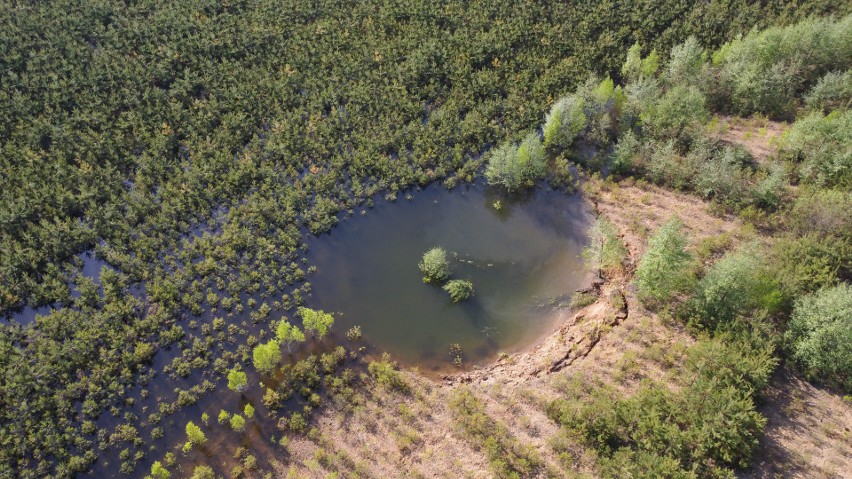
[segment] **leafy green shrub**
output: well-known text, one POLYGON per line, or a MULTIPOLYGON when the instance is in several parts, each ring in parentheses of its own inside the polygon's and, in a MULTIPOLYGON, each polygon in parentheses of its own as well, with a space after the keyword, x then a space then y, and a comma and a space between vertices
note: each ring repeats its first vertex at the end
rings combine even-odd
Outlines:
MULTIPOLYGON (((581 99, 584 106, 583 110, 586 118, 586 127, 582 136, 585 145, 607 148, 614 138, 621 117, 627 101, 626 95, 620 86, 616 86, 611 78, 607 77, 601 81, 595 76, 590 76, 587 81, 578 87, 574 96, 581 99)), ((595 150, 592 147, 591 151, 579 150, 580 157, 586 157, 595 150)))
POLYGON ((641 144, 635 134, 631 131, 627 131, 619 137, 617 142, 614 146, 611 158, 611 172, 617 174, 627 174, 635 170, 641 161, 640 154, 640 148, 641 144))
POLYGON ((816 379, 842 387, 846 393, 852 392, 852 285, 840 284, 803 297, 797 302, 788 324, 788 330, 785 336, 788 343, 791 357, 809 378, 816 379))
POLYGON ((623 267, 623 262, 627 254, 627 250, 618 236, 615 226, 603 217, 599 217, 589 232, 590 240, 589 244, 583 251, 584 258, 591 263, 592 268, 600 270, 602 272, 619 270, 623 267))
POLYGON ((770 251, 770 261, 772 273, 777 280, 784 295, 785 306, 790 306, 793 300, 801 295, 814 292, 824 287, 834 284, 842 273, 848 271, 852 257, 852 243, 810 233, 803 236, 785 235, 774 242, 770 251))
POLYGON ((546 165, 545 149, 539 136, 536 132, 530 132, 522 141, 518 147, 517 156, 517 161, 520 167, 521 174, 525 182, 531 183, 545 175, 546 165))
POLYGON ((830 72, 821 78, 807 94, 804 99, 805 103, 809 108, 826 112, 852 107, 852 70, 847 70, 844 72, 830 72))
POLYGON ((824 237, 846 240, 852 239, 852 191, 844 191, 828 189, 821 189, 803 194, 797 198, 790 213, 786 218, 792 230, 799 235, 814 234, 824 237))
POLYGON ((648 109, 641 114, 643 126, 647 128, 652 135, 662 138, 680 138, 686 133, 691 133, 701 125, 706 122, 709 115, 706 105, 705 95, 697 88, 692 86, 677 85, 671 88, 648 109))
POLYGON ((378 384, 389 389, 405 394, 410 393, 410 387, 406 381, 402 373, 397 370, 397 364, 391 360, 389 354, 384 353, 382 357, 381 361, 373 361, 369 363, 368 370, 378 384))
POLYGON ((209 466, 203 465, 199 465, 194 468, 193 473, 190 479, 215 479, 216 476, 213 470, 209 466))
POLYGON ((450 296, 453 302, 456 303, 463 301, 469 298, 474 294, 474 288, 472 282, 468 280, 450 280, 442 287, 450 296))
POLYGON ((202 430, 191 421, 190 421, 185 425, 185 430, 187 437, 187 442, 184 448, 187 449, 194 445, 200 445, 204 444, 207 440, 206 436, 202 430))
POLYGON ((744 337, 740 335, 723 333, 712 338, 698 340, 687 352, 680 373, 690 380, 698 379, 708 385, 714 384, 718 387, 733 387, 755 397, 768 385, 771 376, 778 364, 778 359, 775 355, 773 344, 754 337, 744 337))
POLYGON ((777 281, 766 267, 764 254, 756 244, 747 244, 726 255, 713 264, 696 286, 696 292, 692 299, 693 321, 711 331, 723 330, 731 325, 738 316, 747 314, 757 310, 776 311, 780 306, 782 298, 777 281))
POLYGON ((852 111, 835 111, 827 115, 817 112, 797 120, 789 130, 782 136, 781 154, 786 158, 800 163, 798 172, 803 181, 826 187, 852 188, 852 126, 852 111))
POLYGON ((651 147, 651 153, 646 165, 646 172, 649 178, 656 183, 679 189, 687 188, 694 177, 695 172, 684 160, 678 152, 675 139, 654 143, 651 147))
POLYGON ((744 165, 745 161, 740 149, 732 147, 725 147, 715 153, 704 163, 698 169, 694 182, 695 191, 705 198, 715 200, 723 204, 734 207, 744 204, 747 198, 748 177, 744 165))
POLYGON ((555 102, 547 115, 543 126, 544 146, 551 149, 565 149, 571 146, 578 135, 587 125, 587 118, 584 111, 585 103, 578 95, 567 95, 555 102))
POLYGON ((680 387, 674 391, 661 383, 645 380, 633 395, 626 397, 610 388, 594 388, 590 397, 564 397, 551 402, 547 408, 548 415, 596 450, 603 477, 684 477, 729 477, 733 468, 746 467, 758 443, 766 420, 755 409, 754 397, 766 384, 776 362, 769 348, 754 349, 746 342, 720 338, 700 341, 688 351, 685 365, 676 378, 680 387))
POLYGON ((689 478, 694 476, 685 471, 677 459, 645 450, 638 450, 624 447, 615 451, 611 457, 603 456, 599 460, 603 477, 616 479, 630 477, 654 478, 658 477, 663 478, 689 478))
POLYGON ((650 111, 663 94, 663 91, 657 78, 652 77, 646 78, 644 77, 639 80, 626 85, 625 92, 627 99, 627 115, 625 115, 625 120, 631 120, 624 123, 631 124, 636 123, 645 113, 650 111))
POLYGON ((783 165, 776 163, 772 163, 766 169, 764 174, 750 190, 751 199, 760 207, 768 209, 776 209, 780 204, 789 183, 787 176, 787 170, 783 165))
POLYGON ((685 250, 687 239, 682 232, 683 225, 679 218, 673 217, 659 228, 657 232, 649 240, 647 250, 639 262, 635 275, 635 281, 641 298, 652 303, 662 303, 668 301, 677 293, 686 291, 691 285, 693 280, 690 266, 692 258, 685 250))
POLYGON ((307 428, 308 424, 306 419, 301 413, 297 412, 292 412, 287 422, 288 428, 294 432, 299 433, 304 432, 307 428))
POLYGON ((171 479, 171 474, 163 465, 160 461, 154 461, 151 467, 151 472, 149 477, 153 479, 171 479))
POLYGON ((446 280, 450 275, 450 268, 446 252, 443 248, 435 247, 429 250, 423 255, 422 260, 419 264, 420 271, 423 275, 423 281, 437 283, 446 280))
POLYGON ((245 428, 246 421, 244 417, 238 414, 233 414, 230 418, 229 424, 232 430, 242 432, 245 428))

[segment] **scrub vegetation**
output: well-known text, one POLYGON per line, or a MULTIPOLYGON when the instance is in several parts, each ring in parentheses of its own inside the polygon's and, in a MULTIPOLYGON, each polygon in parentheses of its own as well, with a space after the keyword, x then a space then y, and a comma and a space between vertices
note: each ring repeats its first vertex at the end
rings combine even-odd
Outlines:
MULTIPOLYGON (((388 356, 371 362, 360 348, 336 346, 332 314, 304 306, 312 291, 304 239, 327 232, 342 218, 370 207, 378 193, 393 201, 399 191, 441 180, 450 188, 484 174, 488 182, 514 194, 543 180, 569 188, 641 181, 694 195, 749 224, 759 239, 729 247, 686 248, 690 235, 674 220, 653 233, 636 270, 636 286, 648 310, 684 325, 696 339, 670 383, 649 380, 630 393, 600 387, 581 397, 565 393, 540 405, 564 435, 595 454, 590 469, 602 476, 651 475, 722 477, 748 465, 766 423, 757 406, 771 373, 783 357, 814 382, 851 394, 849 281, 852 265, 852 171, 848 77, 852 62, 852 16, 842 2, 773 0, 745 6, 726 1, 642 3, 385 2, 371 3, 240 1, 106 2, 3 2, 0 96, 0 330, 0 476, 30 478, 129 474, 171 477, 257 476, 276 469, 239 442, 256 440, 281 449, 284 463, 298 451, 288 441, 324 441, 315 418, 326 404, 360 419, 369 401, 365 389, 416 399, 416 388, 388 356), (789 122, 772 157, 760 158, 714 133, 723 114, 789 122), (214 462, 206 456, 208 445, 233 434, 232 450, 214 462), (225 407, 204 402, 212 393, 231 396, 225 407), (103 265, 98 274, 86 271, 88 251, 103 265), (21 320, 34 308, 44 307, 31 323, 21 320)), ((556 467, 514 435, 469 391, 459 388, 448 403, 463 439, 485 453, 492 473, 501 477, 541 477, 556 467)), ((594 228, 588 256, 609 280, 632 274, 630 255, 615 224, 602 217, 594 228)), ((358 465, 323 450, 308 468, 357 476, 358 465)), ((442 283, 450 277, 441 249, 421 269, 428 280, 442 283)), ((456 279, 446 283, 453 302, 473 293, 473 285, 456 279)), ((420 443, 402 426, 395 433, 407 451, 420 443)))

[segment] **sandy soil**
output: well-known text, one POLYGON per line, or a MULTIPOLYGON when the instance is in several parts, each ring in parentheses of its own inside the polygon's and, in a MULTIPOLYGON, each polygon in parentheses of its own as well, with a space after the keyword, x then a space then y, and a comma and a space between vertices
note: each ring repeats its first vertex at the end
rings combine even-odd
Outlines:
POLYGON ((715 130, 720 139, 726 142, 743 145, 752 155, 758 163, 764 162, 777 152, 777 140, 788 126, 786 123, 772 121, 760 118, 744 118, 720 116, 715 130))

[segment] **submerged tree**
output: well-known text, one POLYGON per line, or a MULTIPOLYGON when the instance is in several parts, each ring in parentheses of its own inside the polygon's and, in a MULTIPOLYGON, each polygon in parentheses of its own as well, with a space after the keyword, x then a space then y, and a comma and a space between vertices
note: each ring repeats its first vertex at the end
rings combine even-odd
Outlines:
POLYGON ((230 427, 234 430, 240 432, 244 430, 246 422, 245 418, 238 414, 234 414, 230 419, 230 427))
POLYGON ((423 274, 423 281, 438 283, 447 279, 450 275, 450 269, 446 251, 440 247, 435 247, 425 252, 419 265, 420 270, 423 274))
POLYGON ((468 280, 460 280, 451 280, 444 285, 443 289, 448 292, 453 302, 457 303, 465 300, 474 294, 474 288, 472 282, 468 280))
POLYGON ((186 424, 185 431, 187 435, 187 442, 184 444, 183 449, 184 452, 188 452, 194 445, 200 445, 204 444, 207 440, 206 436, 202 430, 196 425, 191 421, 186 424))
POLYGON ((214 471, 209 466, 203 465, 196 466, 190 479, 213 479, 216 477, 214 471))
POLYGON ((305 335, 298 327, 289 323, 286 319, 282 319, 278 324, 276 328, 276 337, 277 341, 287 344, 288 352, 291 352, 291 344, 294 342, 305 342, 305 335))
POLYGON ((268 373, 275 369, 279 364, 281 356, 280 347, 280 343, 274 339, 269 342, 255 346, 252 353, 253 359, 253 363, 256 369, 261 372, 268 373))
POLYGON ((246 387, 247 383, 247 377, 246 373, 242 371, 235 367, 230 370, 227 376, 228 382, 228 388, 236 392, 240 392, 246 387))
POLYGON ((163 465, 160 461, 155 461, 152 465, 151 469, 150 478, 155 479, 171 479, 171 474, 163 465))
POLYGON ((304 307, 300 307, 298 310, 299 315, 302 317, 304 330, 308 332, 315 332, 317 337, 321 338, 325 336, 334 323, 334 319, 332 315, 321 310, 316 310, 304 307))

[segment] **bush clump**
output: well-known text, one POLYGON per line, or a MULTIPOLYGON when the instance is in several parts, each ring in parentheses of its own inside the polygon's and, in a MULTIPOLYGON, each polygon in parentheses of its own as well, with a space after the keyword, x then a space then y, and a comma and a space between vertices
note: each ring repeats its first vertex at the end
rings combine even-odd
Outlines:
POLYGON ((640 298, 653 303, 661 303, 669 300, 677 293, 686 291, 692 284, 692 275, 690 265, 692 261, 690 254, 686 252, 687 238, 682 232, 683 224, 679 218, 674 217, 662 225, 659 229, 649 240, 647 249, 639 263, 635 276, 640 298))
POLYGON ((474 293, 474 288, 472 282, 468 280, 457 280, 449 280, 443 287, 443 288, 450 296, 453 302, 456 303, 463 301, 471 297, 474 293))
POLYGON ((592 268, 599 270, 601 273, 618 271, 622 268, 624 259, 627 254, 627 250, 618 236, 617 230, 613 224, 603 217, 599 217, 590 230, 590 244, 583 251, 583 255, 586 260, 590 262, 592 268))
POLYGON ((612 389, 604 387, 593 389, 590 397, 564 397, 551 402, 547 409, 548 415, 573 435, 596 450, 603 477, 730 477, 734 468, 746 467, 758 443, 766 420, 756 409, 754 398, 766 384, 777 362, 769 348, 754 348, 746 342, 733 341, 729 337, 700 341, 688 351, 685 365, 676 379, 681 388, 673 390, 658 382, 644 381, 633 395, 626 397, 612 389))
POLYGON ((848 70, 844 72, 830 72, 823 76, 804 98, 805 103, 809 108, 825 112, 829 112, 833 110, 848 108, 852 105, 852 70, 848 70))
POLYGON ((852 14, 840 19, 812 19, 788 26, 771 27, 759 32, 755 31, 722 46, 713 56, 713 62, 718 68, 719 83, 718 96, 719 105, 729 105, 734 112, 745 115, 758 112, 777 117, 789 116, 795 104, 795 95, 806 91, 838 64, 848 68, 852 60, 852 50, 848 46, 852 40, 852 14))
POLYGON ((368 364, 368 370, 372 377, 379 385, 403 394, 408 394, 410 391, 410 387, 401 372, 397 370, 397 363, 392 361, 388 353, 383 353, 381 361, 373 361, 368 364))
POLYGON ((840 284, 803 297, 797 301, 789 322, 786 335, 791 357, 807 376, 842 388, 847 393, 852 392, 852 285, 840 284))
POLYGON ((777 311, 782 301, 781 291, 776 279, 766 265, 764 252, 755 244, 748 244, 724 256, 714 264, 697 284, 695 294, 692 299, 693 322, 711 331, 727 330, 738 317, 746 315, 756 310, 771 312, 777 311))
POLYGON ((440 283, 450 277, 450 269, 446 251, 440 247, 435 247, 425 252, 419 265, 420 270, 423 275, 423 282, 440 283))
POLYGON ((670 89, 646 111, 641 114, 643 125, 649 129, 652 135, 661 138, 670 138, 675 139, 692 132, 699 126, 707 121, 709 115, 706 104, 706 97, 699 89, 693 86, 676 85, 670 89))
POLYGON ((495 477, 503 479, 512 479, 524 477, 531 477, 542 468, 543 463, 532 447, 521 444, 506 426, 496 421, 488 415, 482 402, 468 388, 462 388, 454 393, 449 405, 457 420, 460 431, 478 448, 484 450, 488 458, 495 477))
POLYGON ((587 119, 584 109, 585 104, 582 98, 576 95, 569 95, 559 99, 551 108, 545 119, 543 128, 544 146, 550 149, 564 149, 570 147, 574 141, 587 124, 587 119))
POLYGON ((489 184, 503 187, 510 192, 523 188, 532 186, 536 181, 544 175, 546 167, 546 158, 544 148, 537 133, 529 133, 521 143, 517 145, 508 141, 490 152, 484 174, 489 184))
POLYGON ((797 163, 799 176, 803 181, 823 187, 837 187, 847 189, 852 188, 852 119, 852 111, 834 111, 827 115, 817 112, 797 120, 782 138, 781 152, 784 157, 797 163))

